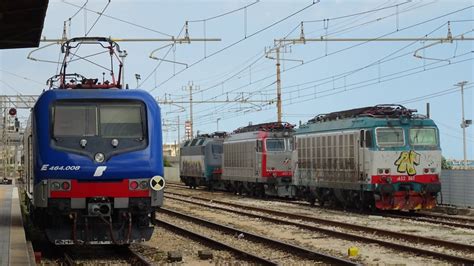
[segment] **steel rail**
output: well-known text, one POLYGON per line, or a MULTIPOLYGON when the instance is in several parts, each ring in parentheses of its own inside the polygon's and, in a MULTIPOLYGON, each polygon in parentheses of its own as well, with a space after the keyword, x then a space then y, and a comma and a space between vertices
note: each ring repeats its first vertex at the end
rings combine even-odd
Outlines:
POLYGON ((133 257, 137 260, 132 262, 132 265, 151 266, 154 264, 151 261, 139 253, 129 248, 127 250, 128 254, 129 252, 129 257, 133 257))
POLYGON ((209 208, 221 210, 234 213, 264 220, 280 224, 284 224, 298 227, 310 231, 322 233, 329 236, 334 236, 346 239, 365 242, 366 243, 374 243, 386 247, 407 252, 411 252, 418 255, 421 254, 428 256, 430 256, 451 262, 474 264, 474 259, 466 258, 419 248, 404 245, 395 243, 354 234, 327 229, 322 228, 311 225, 265 216, 237 210, 217 206, 174 197, 166 196, 165 197, 176 200, 192 204, 209 208))
POLYGON ((440 219, 453 220, 459 222, 470 223, 474 223, 474 219, 473 218, 459 217, 455 217, 446 215, 430 213, 422 212, 418 214, 424 217, 436 219, 440 219))
MULTIPOLYGON (((408 240, 417 243, 442 246, 458 250, 470 251, 470 252, 474 253, 474 246, 460 243, 454 242, 433 238, 413 235, 381 229, 342 222, 331 220, 305 215, 290 213, 274 210, 261 208, 213 199, 195 196, 190 196, 196 199, 207 201, 211 200, 215 203, 222 204, 238 208, 266 213, 277 216, 303 220, 305 221, 339 227, 351 230, 359 231, 381 236, 390 237, 402 240, 408 240)), ((187 195, 165 191, 165 193, 173 195, 190 197, 187 195)))
POLYGON ((245 258, 256 262, 263 265, 278 265, 278 263, 266 259, 259 256, 240 249, 236 247, 231 246, 219 241, 189 230, 185 228, 179 226, 175 224, 169 223, 163 220, 155 219, 155 225, 159 225, 167 228, 179 234, 189 236, 199 241, 206 242, 210 244, 227 250, 233 253, 240 255, 245 258))
MULTIPOLYGON (((438 225, 443 225, 474 230, 474 219, 465 218, 459 217, 452 217, 438 214, 418 213, 408 215, 387 213, 369 213, 370 215, 374 215, 391 218, 410 220, 430 223, 438 225), (444 221, 439 219, 450 220, 452 221, 444 221)), ((312 206, 308 203, 294 202, 286 200, 282 200, 276 199, 276 201, 291 204, 307 207, 312 206)), ((170 187, 178 189, 187 190, 187 187, 178 183, 167 183, 170 187)), ((323 207, 319 206, 318 208, 332 210, 331 208, 323 207)))
MULTIPOLYGON (((119 256, 124 257, 124 261, 126 258, 132 265, 149 266, 153 265, 153 262, 148 259, 142 255, 126 246, 112 246, 113 253, 119 254, 119 256)), ((74 258, 85 254, 80 254, 75 256, 70 253, 75 251, 70 248, 62 248, 62 253, 66 264, 70 266, 83 265, 83 263, 78 263, 75 261, 81 258, 74 258)), ((116 258, 114 254, 110 254, 110 257, 116 258)), ((105 260, 107 259, 101 258, 97 260, 105 260)), ((91 254, 94 254, 94 251, 91 251, 91 254)))
POLYGON ((278 247, 286 252, 296 255, 303 258, 314 259, 333 264, 344 265, 359 265, 356 263, 351 261, 326 254, 295 245, 273 239, 260 235, 239 229, 224 225, 220 224, 196 217, 173 210, 166 208, 161 207, 160 212, 196 223, 201 224, 209 228, 214 228, 220 231, 223 231, 233 235, 236 234, 244 234, 247 239, 252 239, 256 242, 258 242, 278 247))
POLYGON ((449 217, 445 217, 427 216, 420 214, 420 216, 409 216, 405 215, 389 214, 378 214, 384 217, 395 218, 409 220, 424 222, 432 223, 433 224, 450 226, 460 228, 464 228, 474 230, 474 225, 470 224, 465 224, 456 222, 452 222, 440 220, 441 219, 449 219, 449 217))

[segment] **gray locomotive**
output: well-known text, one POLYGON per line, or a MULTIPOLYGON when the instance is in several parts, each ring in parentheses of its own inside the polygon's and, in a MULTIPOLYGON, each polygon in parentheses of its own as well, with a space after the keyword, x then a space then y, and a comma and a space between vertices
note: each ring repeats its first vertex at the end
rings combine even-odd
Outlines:
POLYGON ((198 186, 207 186, 211 188, 213 184, 217 182, 221 175, 222 171, 222 159, 223 141, 226 134, 223 132, 217 132, 210 135, 206 134, 200 135, 194 139, 185 141, 180 148, 180 177, 181 181, 191 188, 195 188, 198 186))
POLYGON ((251 125, 237 129, 230 135, 219 134, 207 135, 202 135, 183 143, 180 156, 180 180, 189 187, 206 186, 212 189, 220 189, 242 194, 261 196, 269 195, 287 197, 295 195, 294 187, 291 186, 292 168, 291 160, 293 147, 292 138, 293 126, 286 123, 264 123, 266 124, 251 125))
POLYGON ((279 123, 268 123, 249 126, 237 129, 224 140, 224 155, 222 181, 226 188, 230 189, 235 192, 259 196, 269 195, 286 197, 294 194, 291 184, 292 180, 292 167, 291 160, 293 147, 292 142, 293 125, 286 123, 279 123))

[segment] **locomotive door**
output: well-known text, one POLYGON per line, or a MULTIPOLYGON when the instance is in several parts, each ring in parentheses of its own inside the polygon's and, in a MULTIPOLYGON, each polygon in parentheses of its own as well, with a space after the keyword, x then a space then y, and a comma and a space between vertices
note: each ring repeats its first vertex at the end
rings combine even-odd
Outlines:
POLYGON ((255 174, 257 179, 260 179, 262 175, 262 163, 263 157, 262 159, 263 149, 263 144, 262 140, 257 140, 256 143, 256 155, 255 174))
POLYGON ((363 181, 369 173, 370 162, 369 161, 369 152, 368 148, 371 147, 371 138, 370 131, 366 130, 360 130, 359 139, 358 144, 359 142, 358 153, 358 177, 359 181, 363 181))

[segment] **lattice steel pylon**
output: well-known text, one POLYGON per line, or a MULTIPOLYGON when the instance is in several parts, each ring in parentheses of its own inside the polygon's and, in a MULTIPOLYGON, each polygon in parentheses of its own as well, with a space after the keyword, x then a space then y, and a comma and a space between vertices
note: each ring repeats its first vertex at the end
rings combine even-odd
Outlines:
POLYGON ((38 97, 38 95, 0 95, 0 107, 4 108, 8 108, 8 107, 12 108, 21 109, 28 109, 33 108, 34 105, 38 97))
POLYGON ((11 108, 20 109, 32 109, 38 97, 38 95, 0 95, 0 109, 1 117, 0 121, 1 125, 1 152, 2 170, 1 172, 4 178, 12 176, 12 161, 14 165, 13 168, 17 167, 19 162, 17 160, 19 147, 21 146, 20 139, 20 133, 15 131, 15 126, 13 126, 13 130, 9 129, 11 121, 10 115, 8 113, 11 108), (14 159, 12 160, 12 150, 14 159))

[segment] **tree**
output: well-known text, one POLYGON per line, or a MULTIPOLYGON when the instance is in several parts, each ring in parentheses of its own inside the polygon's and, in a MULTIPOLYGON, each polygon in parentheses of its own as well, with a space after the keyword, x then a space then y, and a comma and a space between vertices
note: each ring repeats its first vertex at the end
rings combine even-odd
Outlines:
POLYGON ((169 158, 164 157, 164 167, 172 167, 172 165, 168 159, 169 158))
POLYGON ((443 155, 442 160, 442 166, 441 164, 442 169, 452 169, 452 166, 449 164, 448 163, 445 157, 443 155))

